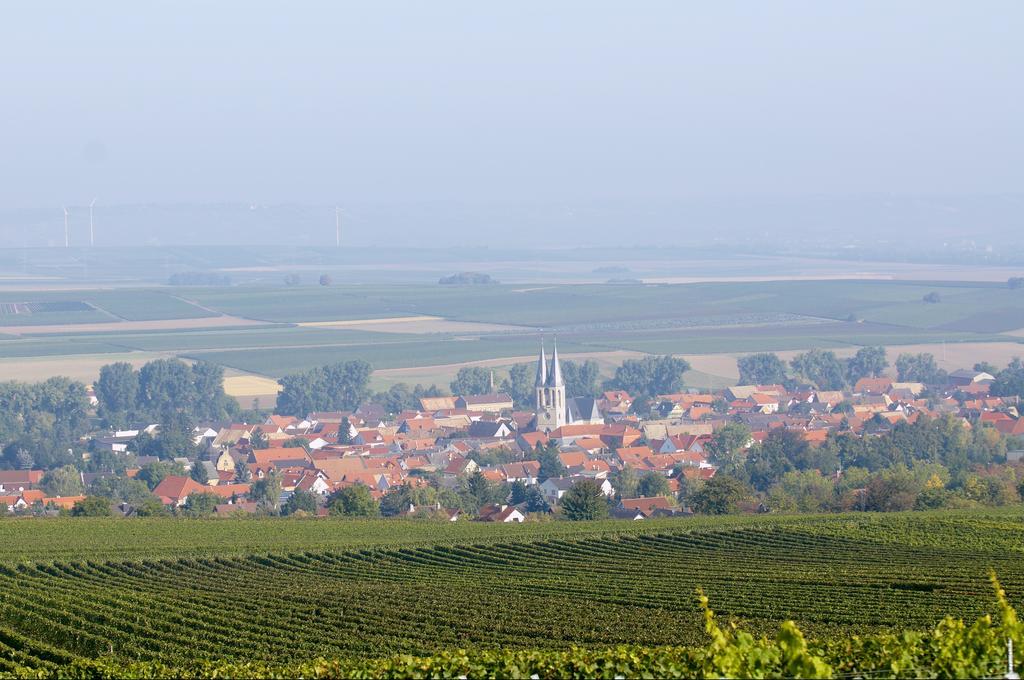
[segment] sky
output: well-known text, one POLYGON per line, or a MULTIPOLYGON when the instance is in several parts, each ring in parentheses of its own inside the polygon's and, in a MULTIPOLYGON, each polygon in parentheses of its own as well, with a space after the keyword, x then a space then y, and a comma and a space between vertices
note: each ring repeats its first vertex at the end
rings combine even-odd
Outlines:
POLYGON ((1024 2, 1012 1, 704 2, 496 1, 366 2, 63 2, 8 0, 0 10, 0 210, 50 210, 68 204, 211 203, 281 204, 530 203, 671 202, 877 195, 989 195, 1021 192, 1024 154, 1024 2))

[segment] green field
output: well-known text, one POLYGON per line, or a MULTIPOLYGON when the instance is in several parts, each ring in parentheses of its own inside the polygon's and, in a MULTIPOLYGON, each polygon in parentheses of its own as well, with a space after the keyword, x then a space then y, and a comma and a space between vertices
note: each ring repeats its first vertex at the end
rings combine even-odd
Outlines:
POLYGON ((1019 508, 994 512, 956 511, 905 514, 681 519, 654 522, 542 523, 513 527, 422 522, 318 520, 56 520, 0 521, 0 540, 6 546, 0 576, 0 644, 16 640, 23 666, 44 658, 103 657, 109 661, 156 660, 178 666, 204 659, 291 663, 318 657, 382 656, 398 653, 428 654, 452 648, 529 649, 601 648, 616 645, 702 645, 705 641, 694 589, 703 588, 719 615, 753 632, 769 632, 783 619, 794 619, 811 637, 824 640, 897 628, 928 629, 947 613, 971 619, 988 610, 991 599, 987 570, 995 568, 1014 605, 1024 597, 1024 518, 1019 508))
MULTIPOLYGON (((1024 292, 995 284, 974 283, 835 280, 639 285, 458 286, 383 284, 285 287, 245 286, 211 288, 0 292, 0 301, 87 301, 95 310, 0 316, 0 325, 68 324, 64 333, 0 339, 0 359, 51 357, 56 374, 77 356, 133 352, 157 352, 211 361, 233 369, 275 377, 337 361, 363 358, 379 369, 426 367, 534 355, 539 335, 557 334, 563 352, 593 353, 625 350, 646 353, 702 354, 958 342, 1021 342, 1023 338, 1001 334, 1024 327, 1024 292), (500 323, 518 330, 494 332, 485 327, 449 332, 378 333, 350 328, 313 328, 295 323, 425 315, 466 322, 500 323), (75 322, 195 318, 219 313, 253 320, 252 327, 201 329, 174 328, 125 331, 74 333, 75 322), (922 297, 933 290, 942 296, 939 304, 924 304, 922 297)), ((47 378, 47 363, 30 368, 47 378)))

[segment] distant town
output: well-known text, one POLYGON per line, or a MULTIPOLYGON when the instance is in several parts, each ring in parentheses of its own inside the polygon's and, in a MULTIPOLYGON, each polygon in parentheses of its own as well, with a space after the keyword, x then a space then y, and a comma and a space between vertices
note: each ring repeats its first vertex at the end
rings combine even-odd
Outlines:
POLYGON ((234 516, 244 515, 379 516, 508 522, 615 517, 633 520, 698 513, 897 510, 1004 504, 1018 500, 1024 488, 1019 441, 1024 429, 1018 408, 1024 368, 1017 359, 1004 369, 983 364, 946 374, 928 354, 898 356, 896 378, 884 375, 889 366, 883 347, 865 347, 847 361, 821 349, 804 352, 787 364, 770 352, 740 358, 741 384, 717 391, 688 390, 681 383, 686 361, 668 356, 625 361, 614 378, 599 385, 596 365, 560 360, 556 346, 540 348, 536 363, 515 365, 498 384, 493 371, 466 366, 451 384, 452 396, 435 387, 397 385, 375 396, 367 393, 368 364, 349 362, 286 378, 276 414, 243 411, 220 389, 220 368, 165 359, 135 370, 126 364, 106 365, 94 387, 57 378, 34 386, 8 383, 3 399, 11 407, 49 399, 53 427, 40 435, 23 416, 22 432, 8 432, 0 480, 0 506, 15 515, 234 516), (234 419, 201 419, 217 412, 234 419), (64 450, 60 433, 75 440, 64 450), (348 403, 352 408, 319 408, 348 403))

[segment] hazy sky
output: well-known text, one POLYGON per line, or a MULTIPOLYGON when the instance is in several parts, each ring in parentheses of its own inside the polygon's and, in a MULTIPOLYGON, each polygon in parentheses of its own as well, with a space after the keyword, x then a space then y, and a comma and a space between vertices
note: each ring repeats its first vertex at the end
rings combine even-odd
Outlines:
POLYGON ((105 203, 238 201, 332 203, 336 201, 678 199, 695 197, 1020 192, 1024 146, 1024 2, 850 2, 516 1, 428 2, 56 2, 7 0, 0 8, 0 197, 4 208, 59 206, 100 196, 105 203))

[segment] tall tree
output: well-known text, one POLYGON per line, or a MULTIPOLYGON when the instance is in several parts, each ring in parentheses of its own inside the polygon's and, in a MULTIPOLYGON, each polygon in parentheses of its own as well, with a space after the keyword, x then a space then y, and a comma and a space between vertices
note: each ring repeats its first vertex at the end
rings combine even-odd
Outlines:
POLYGON ((739 372, 739 384, 744 385, 761 385, 782 384, 786 379, 786 364, 774 353, 766 353, 753 354, 741 357, 737 361, 739 372))
POLYGON ((874 377, 876 378, 882 375, 889 364, 886 357, 886 349, 882 346, 868 346, 860 348, 847 364, 847 374, 850 384, 854 384, 862 378, 874 377))
POLYGON ((52 470, 46 473, 41 481, 41 485, 49 496, 73 496, 80 495, 84 490, 81 475, 78 469, 71 465, 67 465, 52 470))
POLYGON ((572 521, 594 520, 606 517, 608 513, 608 507, 607 500, 598 482, 592 479, 584 479, 578 482, 563 495, 560 502, 560 506, 563 516, 572 521))
POLYGON ((683 374, 690 369, 689 363, 682 359, 667 356, 648 356, 641 359, 628 359, 617 369, 611 386, 628 392, 635 396, 652 396, 677 392, 683 388, 683 374))
POLYGON ((590 360, 579 362, 568 360, 560 361, 567 397, 595 397, 599 392, 598 380, 600 369, 596 361, 590 360))
POLYGON ((487 394, 490 390, 491 372, 487 369, 480 367, 470 366, 460 368, 455 378, 450 384, 450 388, 453 394, 458 395, 476 395, 487 394))
POLYGON ((101 367, 98 380, 95 385, 96 396, 99 402, 100 412, 105 421, 113 427, 123 427, 129 424, 129 417, 134 411, 137 405, 139 388, 139 375, 128 362, 119 362, 101 367))
POLYGON ((817 349, 813 349, 797 355, 790 362, 793 371, 824 390, 838 390, 845 388, 845 378, 843 368, 834 352, 817 349))
POLYGON ((502 381, 501 389, 512 397, 514 403, 517 407, 522 408, 534 402, 534 383, 535 379, 534 366, 528 363, 517 363, 510 368, 508 378, 502 381))
POLYGON ((905 382, 919 382, 927 384, 940 384, 946 381, 947 375, 945 371, 939 368, 934 356, 929 353, 920 353, 916 354, 902 353, 897 357, 896 364, 898 379, 905 382))
POLYGON ((355 410, 369 395, 368 385, 372 369, 369 363, 361 360, 354 360, 321 367, 304 372, 285 376, 279 381, 282 386, 277 402, 276 413, 303 417, 314 411, 355 410))

